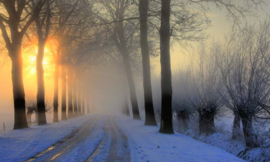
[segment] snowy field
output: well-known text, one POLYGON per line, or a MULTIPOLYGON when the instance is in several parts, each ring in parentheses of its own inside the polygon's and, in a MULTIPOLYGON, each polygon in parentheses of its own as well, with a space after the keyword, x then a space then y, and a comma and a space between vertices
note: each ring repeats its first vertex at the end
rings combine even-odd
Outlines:
MULTIPOLYGON (((243 161, 235 156, 226 152, 223 150, 197 141, 189 137, 177 133, 173 135, 167 135, 158 133, 158 127, 143 126, 143 121, 138 121, 122 116, 114 116, 113 119, 126 136, 128 140, 129 149, 130 147, 131 161, 138 162, 142 161, 149 162, 151 161, 156 162, 172 162, 176 161, 191 162, 203 161, 207 162, 230 161, 243 161)), ((57 123, 48 124, 44 126, 36 126, 28 129, 11 131, 3 133, 0 133, 0 141, 1 145, 0 150, 0 161, 10 162, 11 161, 25 161, 65 138, 71 134, 76 130, 95 118, 93 114, 86 116, 57 123)), ((83 145, 83 151, 80 144, 76 144, 70 148, 70 154, 64 155, 64 157, 55 161, 84 161, 80 153, 87 154, 88 150, 90 155, 94 146, 98 146, 98 144, 104 135, 104 130, 107 126, 106 125, 107 117, 103 117, 98 120, 95 119, 96 124, 89 130, 97 133, 90 133, 89 138, 81 142, 83 145)), ((110 142, 105 142, 104 147, 108 148, 111 142, 109 139, 110 142)), ((100 151, 101 154, 104 151, 100 151)))

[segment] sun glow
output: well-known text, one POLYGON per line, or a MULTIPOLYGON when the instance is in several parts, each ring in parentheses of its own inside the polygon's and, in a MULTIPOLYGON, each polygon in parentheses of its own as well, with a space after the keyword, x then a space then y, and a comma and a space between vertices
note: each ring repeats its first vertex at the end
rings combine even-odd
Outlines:
MULTIPOLYGON (((23 50, 24 60, 24 64, 26 75, 32 75, 36 74, 36 62, 38 51, 38 47, 36 42, 34 41, 29 44, 31 45, 26 46, 23 50)), ((52 68, 54 63, 54 57, 55 49, 54 47, 56 43, 54 42, 56 41, 48 41, 46 44, 44 51, 43 66, 44 71, 44 75, 48 75, 47 76, 53 73, 54 68, 52 68)))
MULTIPOLYGON (((30 55, 29 58, 29 64, 32 65, 28 67, 28 69, 30 73, 31 74, 35 74, 36 72, 36 65, 35 67, 36 63, 36 56, 34 55, 30 55)), ((48 60, 49 58, 48 57, 44 57, 43 62, 43 67, 44 69, 48 69, 50 65, 49 66, 48 60)))

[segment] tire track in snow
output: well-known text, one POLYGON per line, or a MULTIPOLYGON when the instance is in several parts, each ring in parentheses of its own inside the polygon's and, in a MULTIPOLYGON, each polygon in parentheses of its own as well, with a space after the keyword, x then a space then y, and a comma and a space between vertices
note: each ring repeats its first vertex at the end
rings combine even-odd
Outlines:
POLYGON ((110 162, 123 162, 123 161, 127 162, 131 160, 130 150, 129 147, 128 143, 128 139, 124 132, 120 129, 118 125, 115 123, 114 118, 110 117, 104 129, 106 133, 106 134, 102 140, 98 145, 95 150, 94 150, 86 161, 89 162, 99 161, 99 162, 103 161, 110 162))
POLYGON ((84 136, 89 130, 92 126, 100 117, 95 116, 95 117, 90 119, 89 121, 80 128, 76 129, 72 134, 62 140, 58 142, 46 149, 37 154, 25 162, 31 162, 36 160, 38 161, 53 161, 63 154, 64 153, 72 146, 76 144, 78 139, 84 136), (50 158, 50 159, 48 158, 49 156, 50 158), (45 160, 44 159, 45 157, 45 160))
POLYGON ((110 151, 110 155, 111 155, 108 160, 110 162, 116 162, 131 161, 130 148, 129 149, 128 139, 126 135, 119 127, 115 122, 114 118, 112 123, 112 142, 110 151))
POLYGON ((89 157, 84 161, 90 162, 94 162, 97 156, 98 157, 101 153, 102 150, 103 154, 106 154, 108 151, 105 146, 106 144, 107 142, 108 144, 108 130, 106 129, 108 129, 107 125, 108 121, 107 119, 105 127, 103 129, 105 132, 105 136, 103 138, 93 151, 89 157))

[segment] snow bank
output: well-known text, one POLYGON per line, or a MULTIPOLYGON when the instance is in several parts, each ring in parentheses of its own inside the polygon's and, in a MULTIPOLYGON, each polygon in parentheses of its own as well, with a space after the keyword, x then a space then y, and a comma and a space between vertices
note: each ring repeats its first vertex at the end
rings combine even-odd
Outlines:
POLYGON ((223 150, 195 140, 191 138, 177 133, 172 135, 169 135, 158 133, 158 127, 152 126, 144 126, 143 121, 136 121, 129 118, 123 117, 117 117, 117 121, 119 125, 124 131, 127 135, 130 141, 130 146, 132 153, 132 158, 135 162, 139 161, 170 162, 174 162, 178 161, 185 162, 217 162, 244 161, 235 156, 223 150))
MULTIPOLYGON (((198 123, 195 119, 191 119, 189 123, 190 130, 183 132, 182 125, 181 123, 178 123, 176 119, 174 119, 174 123, 175 129, 176 130, 187 136, 191 137, 197 140, 211 145, 212 146, 220 148, 238 157, 251 162, 261 162, 270 161, 270 155, 269 157, 270 149, 270 148, 262 148, 246 149, 245 144, 244 137, 240 137, 236 140, 232 140, 231 138, 232 130, 232 126, 233 120, 232 116, 218 116, 215 120, 216 133, 213 134, 208 136, 202 135, 198 135, 198 123)), ((260 125, 263 127, 266 125, 260 125)))

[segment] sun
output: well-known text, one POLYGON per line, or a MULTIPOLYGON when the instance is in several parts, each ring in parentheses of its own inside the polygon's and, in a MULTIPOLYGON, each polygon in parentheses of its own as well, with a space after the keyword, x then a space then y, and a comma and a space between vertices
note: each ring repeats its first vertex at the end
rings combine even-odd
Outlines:
MULTIPOLYGON (((30 64, 29 68, 28 68, 30 73, 33 74, 37 73, 36 72, 36 65, 35 67, 36 63, 36 55, 30 55, 28 59, 30 64)), ((47 69, 49 65, 48 61, 48 57, 44 57, 43 62, 43 66, 44 70, 46 67, 47 69)))
MULTIPOLYGON (((27 69, 28 73, 30 73, 32 75, 36 73, 36 62, 37 54, 37 50, 36 48, 35 52, 29 52, 28 50, 28 55, 25 62, 26 64, 27 69)), ((48 71, 48 70, 50 67, 50 61, 51 57, 50 52, 46 47, 44 51, 43 65, 44 71, 48 71)))
MULTIPOLYGON (((28 75, 35 75, 36 73, 36 62, 38 51, 38 41, 34 39, 33 39, 24 46, 22 50, 23 54, 24 66, 24 70, 27 76, 28 75)), ((48 39, 45 46, 44 51, 43 66, 44 72, 44 76, 49 76, 53 75, 54 71, 55 57, 58 46, 58 44, 57 40, 53 39, 48 39)))

